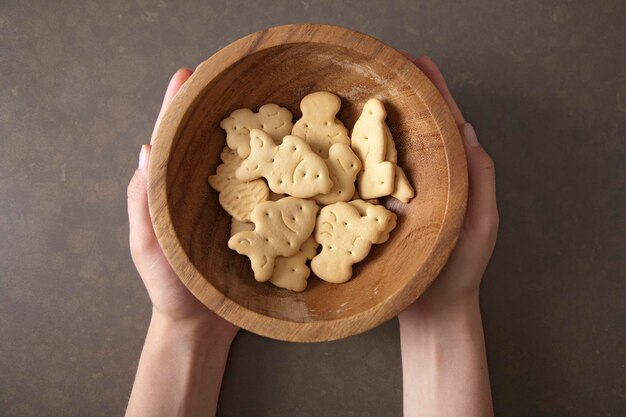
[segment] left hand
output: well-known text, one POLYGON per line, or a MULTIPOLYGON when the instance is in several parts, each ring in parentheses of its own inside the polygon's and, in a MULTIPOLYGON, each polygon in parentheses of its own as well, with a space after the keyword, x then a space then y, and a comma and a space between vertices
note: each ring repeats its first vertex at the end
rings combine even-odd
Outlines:
MULTIPOLYGON (((154 231, 150 216, 148 205, 147 186, 148 166, 151 144, 142 146, 139 161, 139 167, 135 172, 128 186, 127 194, 128 198, 129 232, 130 248, 133 261, 140 275, 147 290, 153 306, 153 312, 159 319, 163 319, 174 324, 182 324, 196 326, 200 329, 213 331, 220 335, 234 337, 239 328, 221 318, 207 308, 185 287, 171 267, 160 246, 154 231)), ((169 83, 157 121, 160 120, 171 101, 183 84, 191 76, 192 71, 188 69, 180 69, 174 75, 169 83)), ((151 143, 155 137, 153 132, 151 143)))
MULTIPOLYGON (((477 300, 482 277, 493 252, 497 237, 499 218, 497 206, 494 162, 479 142, 474 129, 465 119, 449 90, 443 76, 433 61, 429 57, 423 56, 413 61, 438 89, 449 107, 461 134, 468 165, 468 203, 465 217, 457 243, 446 264, 436 279, 423 295, 404 313, 425 309, 445 309, 460 301, 471 299, 477 300)), ((407 53, 403 53, 410 59, 413 58, 407 53)))

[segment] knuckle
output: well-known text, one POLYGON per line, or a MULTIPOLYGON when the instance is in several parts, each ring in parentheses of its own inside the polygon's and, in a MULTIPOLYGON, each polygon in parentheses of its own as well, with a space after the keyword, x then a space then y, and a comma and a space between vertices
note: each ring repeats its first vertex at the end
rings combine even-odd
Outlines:
POLYGON ((136 262, 138 261, 147 254, 151 253, 155 247, 155 243, 150 239, 143 239, 138 237, 131 234, 129 240, 129 245, 132 258, 136 262))
POLYGON ((483 216, 480 217, 471 222, 471 227, 473 231, 476 235, 482 239, 487 240, 492 240, 496 237, 499 226, 500 221, 498 213, 496 213, 483 216))
POLYGON ((495 172, 495 164, 492 158, 485 152, 481 155, 481 157, 479 161, 479 167, 484 170, 486 171, 495 172))
POLYGON ((137 170, 129 182, 127 189, 127 198, 130 200, 135 200, 143 196, 145 189, 140 173, 137 170))
POLYGON ((499 217, 491 215, 485 218, 481 227, 481 232, 484 237, 489 238, 494 238, 497 234, 499 226, 499 217))
POLYGON ((492 223, 493 221, 493 226, 497 229, 499 228, 500 222, 500 216, 498 212, 496 210, 496 212, 493 216, 492 223))
POLYGON ((131 257, 136 266, 141 258, 141 251, 137 246, 137 245, 133 243, 131 238, 130 247, 130 251, 131 257))
POLYGON ((132 234, 131 233, 129 240, 129 245, 131 254, 134 260, 139 257, 140 254, 144 251, 145 247, 140 240, 134 238, 132 234))

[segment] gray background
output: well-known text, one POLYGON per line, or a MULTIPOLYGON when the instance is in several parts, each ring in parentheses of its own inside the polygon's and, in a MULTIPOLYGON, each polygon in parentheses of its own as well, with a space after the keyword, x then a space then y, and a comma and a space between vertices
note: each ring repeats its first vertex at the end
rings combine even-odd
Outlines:
MULTIPOLYGON (((496 161, 502 223, 499 242, 482 287, 482 302, 495 407, 502 416, 626 416, 624 235, 626 71, 624 18, 626 11, 622 0, 568 1, 346 1, 200 2, 94 0, 70 2, 34 1, 1 1, 0 13, 0 416, 71 416, 120 415, 124 411, 149 318, 149 301, 128 255, 125 188, 134 169, 140 145, 148 141, 169 76, 182 65, 192 68, 219 48, 244 35, 270 25, 307 21, 339 24, 371 34, 398 48, 432 56, 440 65, 463 111, 496 161)), ((279 343, 241 332, 233 346, 220 402, 220 416, 401 416, 402 388, 397 324, 394 320, 369 333, 334 343, 305 345, 279 343)))

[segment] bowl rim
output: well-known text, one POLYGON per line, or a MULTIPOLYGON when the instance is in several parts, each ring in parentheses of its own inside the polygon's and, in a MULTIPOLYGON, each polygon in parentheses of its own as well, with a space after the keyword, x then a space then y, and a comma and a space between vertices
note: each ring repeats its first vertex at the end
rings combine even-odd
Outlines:
POLYGON ((276 26, 253 33, 233 42, 220 50, 198 66, 193 74, 182 86, 157 124, 149 163, 148 190, 149 211, 158 241, 168 261, 184 285, 208 308, 229 322, 257 334, 279 340, 299 342, 315 342, 335 340, 364 332, 396 316, 420 296, 434 280, 445 264, 456 243, 464 217, 467 201, 467 167, 464 149, 458 128, 450 110, 438 90, 413 62, 395 49, 366 34, 338 26, 306 23, 276 26), (195 102, 207 84, 233 64, 247 56, 276 46, 307 42, 323 43, 349 48, 387 66, 405 81, 426 106, 438 128, 443 142, 448 171, 448 197, 439 233, 424 262, 404 287, 372 307, 353 315, 336 319, 311 322, 295 322, 265 315, 249 309, 226 297, 205 278, 193 264, 177 238, 167 204, 167 165, 175 137, 185 119, 190 104, 195 102), (431 279, 423 281, 414 278, 423 274, 427 269, 431 279))

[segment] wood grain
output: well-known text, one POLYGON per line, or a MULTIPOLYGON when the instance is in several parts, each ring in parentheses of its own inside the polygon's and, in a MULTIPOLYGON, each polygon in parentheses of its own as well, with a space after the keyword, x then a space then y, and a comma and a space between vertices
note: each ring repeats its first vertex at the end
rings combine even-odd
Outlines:
POLYGON ((307 342, 333 340, 363 332, 395 316, 423 293, 444 265, 456 242, 465 211, 467 196, 467 167, 461 138, 451 114, 439 92, 417 67, 394 49, 369 36, 343 28, 325 25, 299 24, 271 28, 245 37, 225 47, 199 66, 174 99, 158 126, 149 166, 149 203, 152 220, 160 243, 171 265, 191 292, 209 308, 230 322, 261 335, 281 340, 307 342), (253 278, 248 259, 228 249, 231 217, 219 206, 217 193, 208 186, 207 177, 215 172, 226 137, 218 124, 233 110, 246 106, 256 111, 262 104, 275 103, 291 109, 295 120, 300 117, 299 100, 307 94, 319 90, 331 91, 342 98, 342 109, 338 117, 351 129, 368 97, 376 97, 383 101, 388 112, 387 121, 396 141, 399 161, 418 194, 408 205, 392 199, 383 199, 383 203, 399 215, 399 222, 387 243, 374 246, 369 256, 354 268, 354 278, 341 286, 326 283, 312 276, 306 292, 296 293, 257 283, 253 278))

